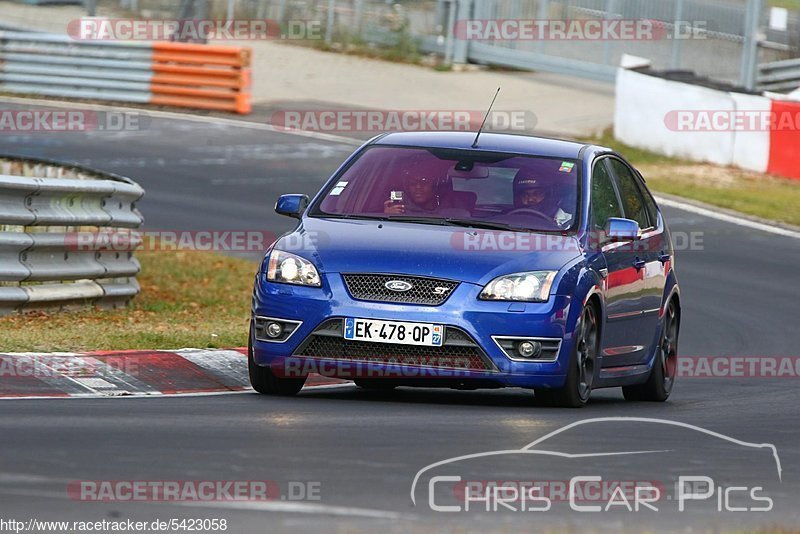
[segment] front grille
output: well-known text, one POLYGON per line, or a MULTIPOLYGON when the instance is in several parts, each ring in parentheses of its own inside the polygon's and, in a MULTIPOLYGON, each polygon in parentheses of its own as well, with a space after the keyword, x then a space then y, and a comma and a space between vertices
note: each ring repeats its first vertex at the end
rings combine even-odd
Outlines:
POLYGON ((322 324, 304 340, 295 352, 294 356, 332 360, 455 369, 486 371, 495 369, 481 349, 465 331, 452 327, 445 327, 445 338, 442 347, 433 347, 346 340, 342 337, 342 319, 333 319, 322 324))
POLYGON ((361 300, 410 304, 437 305, 443 304, 459 284, 455 281, 441 279, 402 275, 382 274, 342 274, 349 293, 354 299, 361 300), (394 291, 387 288, 386 283, 392 281, 401 281, 412 285, 408 291, 394 291))

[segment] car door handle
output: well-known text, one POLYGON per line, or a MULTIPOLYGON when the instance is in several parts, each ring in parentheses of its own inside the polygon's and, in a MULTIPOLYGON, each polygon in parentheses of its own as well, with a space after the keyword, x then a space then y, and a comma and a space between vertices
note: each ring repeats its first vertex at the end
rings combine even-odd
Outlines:
POLYGON ((645 259, 642 259, 637 257, 633 262, 633 266, 638 270, 639 270, 645 267, 646 263, 647 263, 645 259))
POLYGON ((663 264, 670 260, 671 256, 667 253, 661 252, 659 256, 658 257, 659 262, 663 264))

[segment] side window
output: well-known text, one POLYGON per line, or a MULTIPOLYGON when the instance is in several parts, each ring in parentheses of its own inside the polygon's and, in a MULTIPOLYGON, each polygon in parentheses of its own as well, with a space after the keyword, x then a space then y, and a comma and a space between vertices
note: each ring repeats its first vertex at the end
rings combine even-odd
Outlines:
POLYGON ((646 188, 642 181, 637 178, 636 181, 644 200, 651 227, 656 227, 658 224, 658 209, 652 196, 646 188))
POLYGON ((592 220, 594 229, 603 229, 608 218, 613 217, 623 217, 620 205, 604 160, 601 160, 595 164, 592 176, 591 207, 592 220))
POLYGON ((626 218, 634 220, 639 224, 640 229, 649 228, 651 225, 649 221, 644 199, 640 190, 636 183, 636 179, 630 169, 620 161, 610 157, 609 161, 613 172, 616 178, 626 218))

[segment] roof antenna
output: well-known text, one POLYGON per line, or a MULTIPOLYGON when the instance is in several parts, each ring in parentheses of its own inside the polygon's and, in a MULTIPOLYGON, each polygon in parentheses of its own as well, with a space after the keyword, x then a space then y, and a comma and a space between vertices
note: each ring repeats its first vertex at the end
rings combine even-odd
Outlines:
POLYGON ((479 129, 476 136, 471 148, 477 148, 478 144, 478 140, 489 114, 490 113, 497 96, 500 90, 499 86, 496 92, 487 112, 479 129))

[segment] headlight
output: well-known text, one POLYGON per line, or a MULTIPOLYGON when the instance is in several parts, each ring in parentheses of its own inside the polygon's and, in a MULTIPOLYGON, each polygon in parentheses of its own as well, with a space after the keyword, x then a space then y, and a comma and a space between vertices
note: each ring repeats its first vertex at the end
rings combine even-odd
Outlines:
POLYGON ((270 255, 268 263, 267 280, 277 282, 301 285, 320 287, 321 285, 319 274, 313 264, 307 260, 296 255, 286 252, 278 250, 273 250, 270 255))
POLYGON ((478 298, 485 300, 516 301, 544 302, 548 300, 553 281, 557 273, 556 271, 535 271, 510 274, 496 278, 486 285, 478 298))

